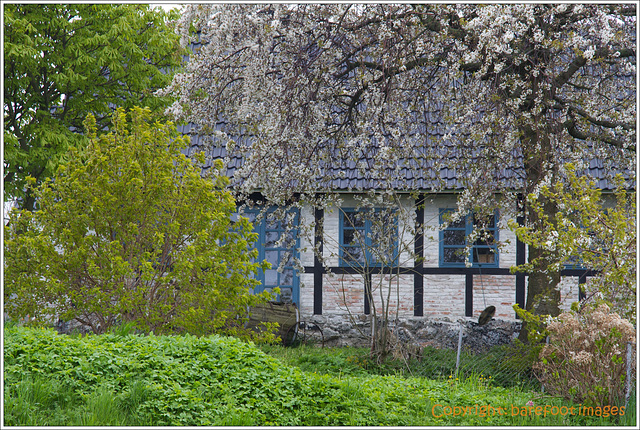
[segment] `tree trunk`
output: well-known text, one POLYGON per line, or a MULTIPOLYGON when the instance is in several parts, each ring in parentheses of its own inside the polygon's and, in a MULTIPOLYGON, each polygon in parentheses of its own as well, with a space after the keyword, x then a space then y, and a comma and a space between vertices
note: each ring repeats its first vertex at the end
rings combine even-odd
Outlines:
MULTIPOLYGON (((552 250, 528 246, 528 263, 537 260, 536 268, 528 277, 528 285, 525 310, 537 315, 546 315, 557 316, 560 312, 559 306, 561 297, 560 292, 557 288, 560 281, 560 273, 551 271, 550 267, 554 260, 552 250)), ((552 158, 551 143, 548 136, 539 134, 534 130, 527 127, 523 132, 523 139, 524 165, 527 182, 526 194, 532 193, 550 177, 552 181, 556 177, 557 167, 552 158)), ((530 210, 529 204, 525 201, 525 218, 527 226, 540 229, 540 220, 537 214, 530 210)), ((555 219, 557 208, 543 197, 539 195, 539 201, 542 205, 544 213, 551 221, 555 219)), ((524 323, 519 336, 520 341, 527 342, 528 330, 524 323)))

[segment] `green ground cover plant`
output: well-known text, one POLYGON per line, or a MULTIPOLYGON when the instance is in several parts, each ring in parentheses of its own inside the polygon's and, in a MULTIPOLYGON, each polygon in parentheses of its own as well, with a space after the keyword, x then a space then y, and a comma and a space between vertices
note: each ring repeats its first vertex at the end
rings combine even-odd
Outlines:
POLYGON ((50 329, 9 326, 4 331, 4 353, 5 373, 4 424, 10 426, 113 425, 117 426, 168 425, 323 425, 385 425, 390 426, 469 425, 616 425, 635 417, 630 414, 623 417, 597 417, 552 415, 540 416, 512 414, 527 405, 573 406, 564 400, 542 397, 534 392, 495 386, 486 378, 476 375, 462 379, 449 378, 433 379, 398 374, 381 375, 363 367, 356 350, 301 349, 307 358, 299 360, 305 369, 288 364, 262 351, 254 345, 232 338, 216 336, 142 336, 123 330, 100 335, 76 336, 60 335, 50 329), (353 361, 352 371, 337 369, 353 361), (503 408, 503 416, 496 414, 497 408, 503 408), (320 356, 314 366, 312 356, 320 356), (493 414, 487 409, 488 405, 494 408, 493 414))

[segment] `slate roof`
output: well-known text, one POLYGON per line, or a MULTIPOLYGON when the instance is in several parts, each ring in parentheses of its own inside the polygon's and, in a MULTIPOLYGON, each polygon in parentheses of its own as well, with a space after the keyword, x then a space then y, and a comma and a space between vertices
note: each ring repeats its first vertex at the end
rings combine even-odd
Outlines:
MULTIPOLYGON (((454 156, 450 155, 455 151, 444 151, 442 160, 437 160, 430 158, 404 160, 405 165, 399 166, 400 177, 405 178, 400 182, 393 183, 394 188, 406 190, 435 190, 452 191, 461 190, 464 186, 464 179, 452 165, 454 156)), ((320 189, 327 187, 335 191, 366 190, 378 187, 378 183, 367 175, 365 170, 357 168, 355 160, 342 158, 336 156, 330 166, 324 166, 325 173, 331 179, 329 183, 321 184, 319 179, 320 189)), ((212 161, 218 159, 225 159, 227 152, 224 146, 209 145, 203 137, 197 133, 195 125, 191 124, 178 125, 178 131, 190 137, 191 144, 187 151, 188 157, 199 151, 204 151, 206 162, 204 169, 210 168, 212 161)), ((500 182, 501 188, 517 189, 522 188, 522 181, 524 170, 522 164, 522 157, 516 154, 512 157, 517 167, 505 167, 491 175, 487 171, 487 180, 495 180, 500 182)), ((594 159, 589 162, 589 166, 586 173, 594 179, 596 187, 605 190, 609 190, 613 188, 606 177, 605 163, 600 159, 594 159)), ((226 174, 233 179, 235 172, 243 165, 243 158, 235 153, 227 161, 226 174)), ((444 134, 436 133, 430 137, 434 140, 441 140, 444 134)), ((374 162, 370 157, 358 161, 368 163, 374 162)), ((627 176, 635 179, 635 173, 627 176)), ((635 190, 635 180, 631 186, 635 190)))

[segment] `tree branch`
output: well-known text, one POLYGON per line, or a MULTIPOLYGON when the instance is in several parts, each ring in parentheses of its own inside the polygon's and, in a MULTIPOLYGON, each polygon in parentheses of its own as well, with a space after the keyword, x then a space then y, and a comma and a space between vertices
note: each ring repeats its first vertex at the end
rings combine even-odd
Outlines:
POLYGON ((616 147, 634 152, 636 152, 636 144, 631 144, 627 145, 621 140, 613 138, 602 133, 585 132, 577 128, 575 120, 571 120, 564 121, 563 125, 569 134, 573 137, 580 140, 596 140, 610 145, 616 147))

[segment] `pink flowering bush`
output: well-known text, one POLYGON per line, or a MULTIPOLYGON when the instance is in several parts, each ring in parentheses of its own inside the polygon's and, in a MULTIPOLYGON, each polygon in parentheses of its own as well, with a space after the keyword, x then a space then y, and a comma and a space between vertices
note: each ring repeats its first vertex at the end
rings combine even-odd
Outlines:
MULTIPOLYGON (((606 304, 601 304, 596 307, 588 306, 577 312, 573 311, 561 314, 548 325, 549 343, 545 345, 540 354, 540 361, 533 366, 535 374, 549 392, 583 404, 600 405, 612 405, 624 400, 626 371, 626 350, 628 342, 635 342, 635 329, 629 321, 612 312, 606 304)), ((632 360, 632 370, 635 375, 635 360, 632 360)))

